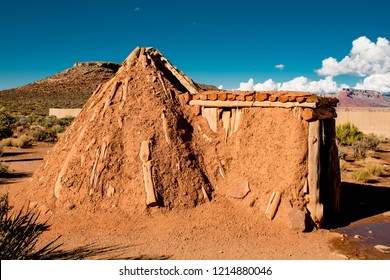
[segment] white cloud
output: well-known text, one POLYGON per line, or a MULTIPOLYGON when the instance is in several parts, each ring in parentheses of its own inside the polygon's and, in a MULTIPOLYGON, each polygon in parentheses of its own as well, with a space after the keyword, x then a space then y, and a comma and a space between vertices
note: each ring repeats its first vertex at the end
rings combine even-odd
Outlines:
POLYGON ((254 81, 251 77, 248 82, 241 82, 239 90, 254 90, 258 91, 271 90, 280 90, 303 91, 312 92, 321 94, 324 93, 331 93, 336 92, 347 85, 338 86, 331 76, 324 78, 317 81, 313 81, 305 77, 301 76, 288 81, 281 83, 277 83, 270 79, 266 80, 265 82, 261 83, 254 84, 254 81))
POLYGON ((218 88, 218 89, 222 90, 223 89, 223 85, 219 85, 218 88))
POLYGON ((336 76, 345 74, 350 75, 354 75, 363 77, 368 75, 379 74, 384 74, 390 72, 390 45, 388 39, 379 37, 376 43, 372 42, 366 36, 362 36, 352 42, 352 48, 350 51, 349 55, 345 56, 339 63, 334 57, 330 57, 322 61, 322 68, 315 71, 320 75, 327 76, 336 76))
POLYGON ((390 71, 389 73, 381 74, 374 74, 367 77, 361 83, 357 83, 355 87, 361 89, 376 90, 382 92, 390 92, 390 71))
POLYGON ((279 83, 275 83, 272 79, 268 79, 263 83, 258 83, 253 86, 253 90, 259 91, 272 90, 276 90, 282 85, 279 83))
POLYGON ((251 78, 247 81, 249 82, 240 82, 240 86, 238 90, 240 90, 244 91, 253 90, 254 86, 254 82, 253 78, 251 78))
MULTIPOLYGON (((333 79, 334 76, 345 75, 352 75, 364 78, 362 82, 357 83, 355 87, 360 89, 375 90, 382 92, 390 92, 390 42, 385 38, 379 37, 375 43, 371 41, 366 37, 362 36, 352 42, 352 48, 347 56, 338 62, 333 56, 323 60, 321 69, 315 70, 318 74, 326 77, 318 80, 311 80, 303 76, 297 77, 289 81, 278 83, 270 79, 256 85, 252 77, 246 82, 241 82, 239 90, 255 90, 259 91, 266 90, 281 90, 304 91, 319 93, 329 93, 336 92, 345 87, 351 87, 345 84, 338 85, 333 79)), ((274 65, 278 69, 284 69, 284 64, 274 65)))

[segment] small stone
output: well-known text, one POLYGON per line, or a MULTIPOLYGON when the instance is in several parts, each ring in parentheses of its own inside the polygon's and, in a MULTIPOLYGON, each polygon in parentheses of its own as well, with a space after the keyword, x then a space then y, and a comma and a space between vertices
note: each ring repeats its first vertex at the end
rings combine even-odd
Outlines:
POLYGON ((302 211, 297 209, 291 209, 287 214, 287 220, 289 228, 293 230, 301 231, 301 232, 305 231, 306 227, 305 220, 306 216, 305 212, 302 211))
POLYGON ((230 185, 227 190, 226 195, 231 197, 241 199, 245 197, 250 191, 249 185, 248 181, 244 179, 244 180, 237 181, 230 185))
POLYGON ((363 237, 359 235, 354 235, 354 238, 357 239, 362 239, 363 237))

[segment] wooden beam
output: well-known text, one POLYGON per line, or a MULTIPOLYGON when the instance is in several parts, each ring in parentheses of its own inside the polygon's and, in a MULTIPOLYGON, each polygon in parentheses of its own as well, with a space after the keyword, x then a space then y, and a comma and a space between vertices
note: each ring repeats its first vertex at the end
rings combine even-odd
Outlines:
POLYGON ((305 108, 302 113, 302 118, 306 121, 312 121, 319 120, 332 119, 337 117, 337 114, 335 108, 331 107, 329 108, 323 107, 325 108, 310 109, 312 108, 305 108))
POLYGON ((254 102, 246 101, 223 101, 217 100, 219 101, 199 100, 192 100, 188 103, 191 105, 199 105, 205 107, 217 108, 218 107, 235 108, 240 107, 238 108, 245 107, 277 107, 290 108, 299 107, 312 108, 316 108, 316 103, 307 103, 289 102, 281 103, 283 102, 260 101, 252 101, 254 102))
POLYGON ((152 178, 152 173, 151 169, 152 165, 150 158, 150 140, 146 140, 141 142, 140 154, 139 155, 142 162, 142 166, 144 182, 144 186, 146 194, 146 205, 150 207, 157 206, 158 206, 158 204, 155 193, 154 186, 152 178))
POLYGON ((276 213, 281 200, 281 192, 279 191, 275 191, 277 192, 272 192, 268 205, 265 212, 265 215, 271 220, 273 219, 276 213))
MULTIPOLYGON (((198 90, 196 86, 191 79, 186 76, 181 72, 174 67, 169 61, 160 54, 160 59, 163 65, 179 82, 187 89, 189 93, 193 94, 193 95, 198 93, 198 90)), ((155 55, 153 54, 155 53, 150 53, 151 56, 155 55)))
POLYGON ((321 227, 323 219, 323 206, 320 202, 320 158, 321 136, 322 127, 321 126, 321 121, 318 120, 313 122, 309 122, 308 145, 308 191, 309 191, 308 195, 309 201, 307 205, 307 209, 309 210, 311 218, 318 227, 321 227))
POLYGON ((222 119, 223 125, 225 132, 225 143, 227 142, 227 138, 229 134, 230 124, 230 118, 231 114, 230 110, 227 110, 222 112, 222 119))

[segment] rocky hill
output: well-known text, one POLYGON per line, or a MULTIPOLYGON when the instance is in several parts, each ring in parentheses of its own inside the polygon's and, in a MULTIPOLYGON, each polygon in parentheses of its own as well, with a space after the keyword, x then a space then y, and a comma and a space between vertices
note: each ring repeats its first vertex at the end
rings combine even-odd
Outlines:
POLYGON ((343 90, 337 93, 337 97, 339 101, 338 107, 390 107, 390 96, 387 94, 383 94, 377 91, 369 90, 362 90, 356 89, 344 88, 343 90))
POLYGON ((47 115, 50 107, 65 108, 81 108, 99 84, 104 83, 114 76, 121 64, 109 62, 77 62, 70 68, 51 76, 30 84, 13 89, 0 91, 0 110, 4 110, 10 113, 15 113, 25 115, 33 113, 40 115, 47 115))
POLYGON ((28 91, 39 93, 56 94, 91 94, 96 88, 98 84, 105 82, 111 78, 116 73, 120 66, 120 64, 108 62, 78 62, 73 65, 73 67, 47 78, 41 80, 18 88, 19 90, 28 91))

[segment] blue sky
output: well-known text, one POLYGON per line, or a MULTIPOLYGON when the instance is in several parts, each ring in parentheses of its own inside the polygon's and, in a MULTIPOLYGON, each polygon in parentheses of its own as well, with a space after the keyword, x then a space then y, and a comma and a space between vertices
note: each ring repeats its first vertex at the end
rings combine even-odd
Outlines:
POLYGON ((99 0, 35 1, 16 1, 2 2, 0 13, 0 89, 13 88, 54 74, 71 67, 77 61, 107 61, 122 62, 136 46, 152 46, 160 50, 172 63, 197 82, 221 85, 226 89, 243 88, 266 89, 270 88, 281 89, 288 85, 295 89, 306 85, 314 91, 328 91, 346 85, 353 87, 357 84, 385 91, 390 87, 390 47, 387 40, 390 40, 390 18, 388 14, 390 4, 383 0, 361 1, 357 0, 297 1, 219 1, 205 0, 169 1, 153 0, 103 1, 99 0), (372 66, 377 66, 360 73, 354 65, 372 66), (371 52, 375 53, 361 60, 362 54, 371 52), (327 58, 328 65, 322 65, 327 58), (348 60, 342 61, 347 56, 348 60))

